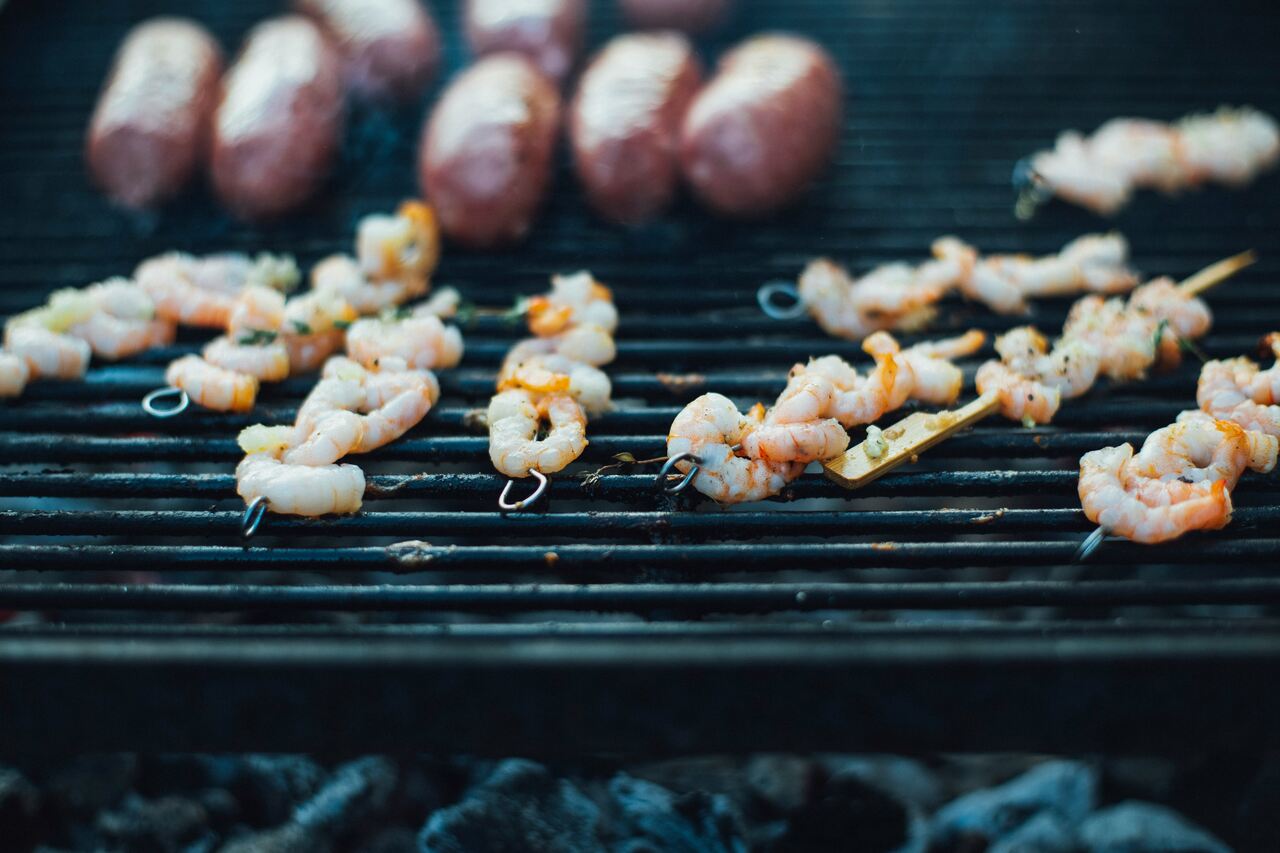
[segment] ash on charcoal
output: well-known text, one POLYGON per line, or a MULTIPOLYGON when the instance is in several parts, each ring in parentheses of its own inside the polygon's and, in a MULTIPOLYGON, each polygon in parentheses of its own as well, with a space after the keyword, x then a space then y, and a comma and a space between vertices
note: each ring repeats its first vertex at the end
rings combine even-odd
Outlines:
POLYGON ((227 853, 320 853, 331 850, 346 835, 371 822, 384 812, 397 783, 397 771, 393 763, 381 757, 368 757, 340 766, 312 798, 297 807, 290 822, 277 828, 238 839, 224 848, 227 853))
POLYGON ((963 839, 972 838, 994 842, 1009 835, 1035 816, 1046 812, 1073 827, 1094 809, 1097 798, 1098 774, 1093 768, 1085 764, 1069 761, 1050 761, 1037 766, 1003 785, 966 794, 946 805, 935 814, 932 824, 934 839, 944 846, 954 846, 963 839))
POLYGON ((606 853, 599 835, 601 814, 598 807, 569 781, 556 779, 541 765, 526 760, 509 760, 501 763, 487 780, 471 790, 459 804, 434 812, 419 835, 419 848, 422 853, 472 853, 479 850, 497 853, 523 853, 536 850, 542 853, 606 853))
POLYGON ((780 755, 768 755, 751 758, 745 769, 746 780, 757 804, 765 807, 766 812, 774 814, 785 814, 796 810, 806 802, 819 782, 819 769, 814 761, 800 757, 780 755))
POLYGON ((1079 849, 1074 831, 1056 815, 1050 812, 1042 812, 1028 820, 1012 832, 997 841, 987 849, 987 853, 1074 853, 1079 849))
POLYGON ((1079 827, 1079 837, 1090 853, 1232 853, 1228 846, 1203 829, 1191 823, 1172 810, 1155 804, 1130 801, 1102 810, 1088 817, 1079 827))
POLYGON ((608 793, 611 803, 610 815, 612 822, 609 833, 622 839, 612 847, 616 853, 746 853, 747 847, 740 816, 727 797, 701 792, 676 794, 654 783, 621 774, 609 782, 608 793))
POLYGON ((20 772, 13 768, 0 766, 0 831, 7 844, 12 844, 15 849, 22 849, 34 843, 39 838, 41 798, 38 789, 20 772))
POLYGON ((859 755, 855 756, 832 756, 824 759, 824 764, 832 775, 852 775, 907 804, 912 805, 925 812, 931 812, 941 805, 945 797, 944 788, 936 774, 919 761, 903 757, 888 755, 859 755))
POLYGON ((241 759, 229 759, 210 758, 212 771, 225 778, 214 783, 227 788, 236 796, 245 811, 245 819, 253 825, 274 826, 287 819, 298 805, 317 793, 325 779, 325 771, 314 761, 304 756, 292 755, 249 755, 241 759))
POLYGON ((101 813, 95 822, 95 829, 104 840, 122 849, 133 851, 155 851, 159 853, 170 853, 181 850, 204 835, 210 816, 199 802, 179 796, 169 796, 154 800, 147 800, 135 794, 130 794, 115 808, 101 813))

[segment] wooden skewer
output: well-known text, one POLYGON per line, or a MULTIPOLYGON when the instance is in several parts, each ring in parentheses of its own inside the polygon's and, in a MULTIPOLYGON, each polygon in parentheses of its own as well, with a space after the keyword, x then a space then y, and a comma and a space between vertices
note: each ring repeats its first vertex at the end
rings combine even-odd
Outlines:
POLYGON ((1229 278, 1241 270, 1255 263, 1259 258, 1253 250, 1249 250, 1210 265, 1184 280, 1178 286, 1183 295, 1197 296, 1229 278))
POLYGON ((860 488, 909 461, 914 461, 921 453, 950 436, 997 412, 1000 407, 998 395, 992 392, 981 396, 959 409, 932 413, 917 412, 910 415, 824 464, 823 471, 828 478, 848 489, 860 488))
MULTIPOLYGON (((824 475, 848 489, 860 488, 909 461, 913 461, 923 452, 952 435, 999 411, 1000 405, 997 393, 987 393, 959 409, 934 413, 915 413, 853 447, 823 465, 824 475)), ((1251 250, 1212 264, 1181 282, 1179 288, 1186 296, 1197 296, 1257 261, 1257 254, 1251 250)))

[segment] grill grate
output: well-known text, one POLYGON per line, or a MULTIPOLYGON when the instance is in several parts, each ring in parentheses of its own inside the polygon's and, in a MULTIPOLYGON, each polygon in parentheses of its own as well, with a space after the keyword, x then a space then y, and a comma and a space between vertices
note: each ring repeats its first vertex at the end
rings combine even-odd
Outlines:
MULTIPOLYGON (((804 206, 753 226, 714 222, 686 203, 659 223, 637 231, 614 230, 591 218, 562 163, 557 190, 526 247, 498 255, 447 253, 438 278, 483 305, 544 289, 548 273, 587 267, 614 288, 622 318, 614 381, 619 410, 594 422, 582 464, 555 479, 546 511, 503 518, 493 508, 501 483, 465 416, 489 398, 495 367, 519 331, 483 317, 468 331, 465 367, 442 375, 443 401, 411 435, 361 461, 371 476, 364 513, 325 521, 271 517, 250 548, 240 543, 234 433, 254 420, 289 421, 311 380, 266 387, 253 418, 202 413, 157 423, 137 407, 172 357, 198 347, 196 336, 123 365, 96 366, 84 384, 37 384, 0 415, 0 609, 28 612, 0 629, 0 749, 461 750, 494 753, 728 751, 770 749, 996 749, 1156 751, 1251 742, 1273 730, 1280 706, 1280 580, 1271 576, 1279 554, 1280 479, 1248 476, 1238 490, 1230 529, 1154 549, 1109 542, 1085 568, 1066 565, 1088 526, 1075 501, 1075 460, 1084 450, 1140 438, 1193 404, 1195 364, 1137 386, 1105 386, 1066 407, 1055 427, 1027 431, 991 421, 936 448, 916 466, 850 494, 811 473, 768 503, 720 512, 695 498, 656 494, 651 469, 580 479, 621 452, 657 457, 680 404, 709 389, 749 402, 776 395, 792 362, 830 351, 857 358, 857 346, 824 338, 808 321, 770 322, 754 306, 754 289, 825 253, 859 267, 923 255, 934 236, 953 231, 986 250, 1049 252, 1100 222, 1057 204, 1026 226, 1012 219, 1011 164, 1069 126, 1087 130, 1120 113, 1168 119, 1230 101, 1280 113, 1273 68, 1280 18, 1268 4, 1229 0, 1208 14, 1193 0, 1134 3, 773 0, 749 3, 705 55, 756 29, 789 27, 822 38, 847 72, 849 111, 837 168, 804 206)), ((155 12, 187 11, 209 24, 229 50, 273 2, 79 4, 73 16, 32 0, 11 0, 0 19, 0 313, 28 308, 50 290, 129 271, 141 257, 167 250, 291 250, 305 264, 349 246, 355 220, 414 192, 412 153, 425 103, 399 113, 357 112, 331 189, 306 215, 262 229, 232 223, 199 188, 164 217, 122 217, 86 188, 79 157, 83 127, 111 54, 129 24, 155 12)), ((1118 220, 1142 269, 1180 276, 1245 247, 1259 250, 1261 262, 1211 296, 1217 325, 1203 346, 1212 357, 1249 352, 1280 320, 1280 222, 1272 174, 1244 193, 1212 189, 1173 203, 1143 195, 1118 220)), ((1013 324, 955 301, 938 332, 1013 324)), ((452 69, 462 62, 453 3, 439 3, 452 69)), ((617 30, 611 3, 593 3, 592 45, 617 30)), ((1059 328, 1068 302, 1040 304, 1031 321, 1059 328)))

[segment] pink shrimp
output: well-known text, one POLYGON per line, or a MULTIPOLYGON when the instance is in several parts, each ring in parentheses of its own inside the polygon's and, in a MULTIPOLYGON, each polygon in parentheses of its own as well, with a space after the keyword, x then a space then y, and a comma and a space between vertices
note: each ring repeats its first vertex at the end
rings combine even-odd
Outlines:
POLYGON ((0 352, 0 397, 16 397, 22 394, 30 375, 30 369, 25 358, 8 352, 0 352))
POLYGON ((69 380, 80 379, 85 375, 91 356, 90 345, 78 338, 35 326, 8 325, 5 330, 4 347, 6 351, 23 359, 28 367, 30 379, 50 379, 69 380))
POLYGON ((213 340, 205 346, 202 352, 204 360, 213 365, 228 370, 250 375, 262 382, 278 382, 288 377, 290 372, 289 352, 283 341, 277 337, 260 343, 254 341, 252 336, 236 338, 229 336, 221 336, 213 340))
POLYGON ((247 412, 253 408, 259 386, 258 380, 252 376, 216 366, 195 355, 188 355, 176 360, 169 365, 165 375, 167 383, 186 392, 192 402, 215 411, 247 412))

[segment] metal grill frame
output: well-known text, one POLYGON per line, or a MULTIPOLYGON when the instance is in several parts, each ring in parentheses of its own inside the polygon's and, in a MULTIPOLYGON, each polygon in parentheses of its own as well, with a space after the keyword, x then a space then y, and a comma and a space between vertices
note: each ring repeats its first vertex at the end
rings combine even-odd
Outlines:
MULTIPOLYGON (((160 383, 165 362, 199 344, 196 335, 122 365, 96 365, 84 384, 35 383, 21 402, 0 408, 0 567, 21 573, 0 583, 0 610, 40 611, 42 622, 0 624, 0 752, 289 750, 643 755, 774 750, 1142 752, 1274 747, 1280 704, 1279 479, 1246 477, 1231 529, 1155 549, 1107 542, 1082 577, 1063 569, 1089 526, 1077 508, 1073 459, 1089 448, 1139 439, 1193 403, 1194 364, 1134 387, 1106 386, 1067 406, 1053 429, 987 423, 934 449, 921 463, 853 495, 810 473, 770 502, 717 514, 696 498, 656 495, 650 469, 554 481, 547 506, 509 517, 491 509, 503 481, 487 467, 484 436, 467 433, 467 412, 488 398, 496 365, 518 332, 489 317, 468 328, 465 367, 441 375, 444 400, 419 429, 369 459, 368 511, 349 519, 271 519, 250 548, 238 541, 234 432, 251 422, 290 420, 311 379, 269 387, 251 418, 202 413, 157 424, 136 403, 160 383), (280 583, 281 572, 324 576, 323 583, 280 583)), ((832 50, 849 80, 847 123, 836 168, 802 206, 758 225, 717 222, 685 202, 655 226, 633 232, 608 227, 591 218, 562 162, 556 191, 526 247, 496 256, 447 252, 439 279, 487 306, 543 289, 548 273, 586 267, 615 287, 622 315, 613 413, 592 422, 583 472, 609 463, 613 454, 661 455, 667 426, 683 401, 711 389, 748 402, 776 394, 792 361, 830 352, 859 359, 856 345, 823 337, 808 320, 779 323, 760 316, 752 295, 762 281, 791 277, 810 256, 828 254, 857 268, 924 255, 932 238, 953 230, 986 250, 1051 252, 1082 232, 1110 227, 1080 211, 1054 204, 1027 226, 1012 219, 1011 164, 1069 126, 1088 130, 1116 114, 1167 118, 1236 101, 1280 114, 1280 94, 1269 81, 1280 16, 1265 3, 1231 0, 1203 22, 1192 0, 1118 8, 1105 2, 985 3, 906 0, 891 7, 798 0, 745 5, 733 25, 700 45, 707 58, 752 30, 784 27, 815 35, 832 50)), ((354 220, 411 194, 413 145, 426 102, 396 114, 357 108, 333 185, 307 213, 263 229, 230 223, 199 187, 161 217, 124 217, 88 189, 80 165, 81 132, 111 53, 129 24, 147 15, 185 10, 209 24, 230 52, 253 21, 278 10, 268 2, 84 4, 70 17, 31 0, 13 0, 0 15, 0 243, 0 313, 26 309, 54 287, 86 285, 165 249, 294 251, 304 265, 349 246, 354 220)), ((1260 250, 1260 265, 1211 295, 1217 327, 1203 346, 1212 357, 1247 353, 1280 318, 1280 221, 1273 173, 1246 191, 1207 190, 1173 202, 1142 194, 1118 221, 1144 270, 1182 275, 1245 247, 1260 250)), ((975 327, 993 331, 1021 322, 948 300, 937 335, 975 327)), ((453 3, 436 2, 453 70, 463 61, 453 3)), ((619 30, 611 3, 593 4, 592 46, 619 30)), ((1029 320, 1047 329, 1060 327, 1069 301, 1046 301, 1029 320)))

